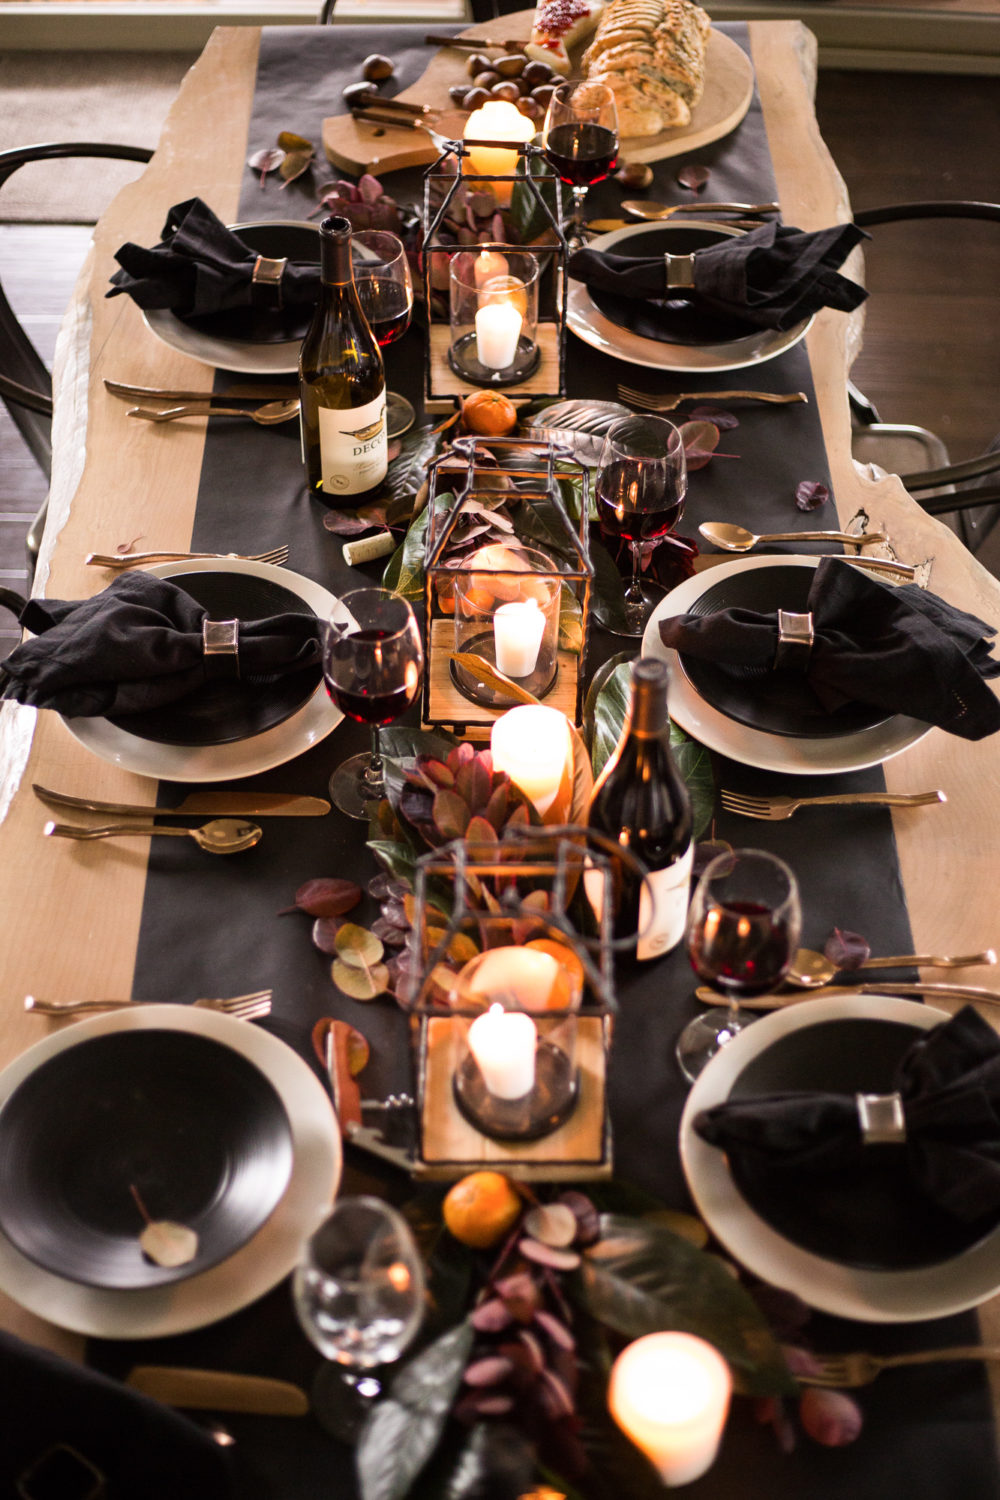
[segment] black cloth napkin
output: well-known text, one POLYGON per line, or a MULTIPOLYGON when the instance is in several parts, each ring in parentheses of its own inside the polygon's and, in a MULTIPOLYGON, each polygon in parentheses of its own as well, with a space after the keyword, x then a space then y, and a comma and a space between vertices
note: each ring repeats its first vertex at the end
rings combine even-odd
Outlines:
MULTIPOLYGON (((49 708, 70 717, 129 715, 177 701, 220 674, 217 663, 231 671, 231 658, 205 658, 201 627, 208 611, 172 582, 140 572, 120 575, 102 593, 84 601, 29 600, 19 622, 36 636, 14 649, 4 664, 10 679, 2 696, 40 708, 49 708)), ((238 661, 240 680, 262 687, 320 661, 319 622, 313 614, 288 612, 259 620, 239 622, 238 661)))
POLYGON ((665 257, 630 257, 585 247, 575 252, 567 263, 570 276, 597 290, 619 297, 651 301, 689 298, 699 305, 720 314, 733 315, 756 327, 787 330, 825 306, 848 312, 864 301, 868 292, 837 271, 852 248, 868 235, 851 223, 811 233, 769 222, 741 236, 727 239, 694 252, 694 290, 668 288, 665 257))
POLYGON ((96 1492, 112 1500, 226 1500, 237 1493, 232 1450, 220 1447, 209 1433, 184 1416, 102 1375, 0 1332, 0 1371, 3 1377, 3 1419, 0 1423, 0 1494, 74 1498, 96 1492), (95 1492, 96 1481, 87 1464, 105 1477, 106 1486, 95 1492))
MULTIPOLYGON (((170 309, 183 319, 253 305, 270 306, 270 291, 257 288, 251 278, 258 255, 229 230, 203 201, 195 197, 170 209, 160 243, 150 249, 128 242, 115 253, 121 269, 113 274, 108 298, 127 292, 142 309, 170 309)), ((280 282, 281 305, 286 308, 315 305, 320 285, 319 264, 288 261, 280 282)))
MULTIPOLYGON (((908 1169, 925 1193, 949 1213, 970 1224, 1000 1211, 1000 1038, 971 1005, 916 1040, 900 1061, 892 1086, 902 1097, 906 1131, 905 1152, 908 1169)), ((744 1160, 771 1170, 817 1173, 840 1171, 858 1166, 866 1149, 862 1139, 856 1098, 852 1095, 790 1092, 728 1102, 699 1113, 693 1127, 703 1139, 727 1153, 731 1160, 744 1160)))
MULTIPOLYGON (((1000 730, 1000 702, 984 680, 1000 675, 1000 661, 990 655, 995 628, 915 585, 894 587, 833 556, 818 564, 806 606, 813 615, 815 640, 804 675, 825 710, 831 713, 849 702, 867 703, 925 721, 967 739, 977 740, 1000 730)), ((732 608, 703 616, 687 614, 659 622, 663 643, 681 653, 733 668, 772 666, 778 639, 777 615, 732 608)))

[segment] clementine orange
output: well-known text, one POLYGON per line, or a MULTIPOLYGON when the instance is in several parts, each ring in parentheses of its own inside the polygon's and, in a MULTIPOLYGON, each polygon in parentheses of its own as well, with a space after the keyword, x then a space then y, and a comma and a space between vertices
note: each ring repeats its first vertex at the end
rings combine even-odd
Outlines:
POLYGON ((462 403, 462 414, 464 423, 468 430, 479 435, 500 436, 509 434, 516 428, 518 419, 517 410, 511 400, 500 392, 483 389, 467 396, 462 403))
POLYGON ((487 1249, 495 1244, 512 1229, 522 1210, 522 1200, 509 1179, 500 1172, 481 1170, 468 1175, 452 1186, 444 1200, 442 1210, 445 1223, 452 1235, 461 1242, 475 1249, 487 1249))

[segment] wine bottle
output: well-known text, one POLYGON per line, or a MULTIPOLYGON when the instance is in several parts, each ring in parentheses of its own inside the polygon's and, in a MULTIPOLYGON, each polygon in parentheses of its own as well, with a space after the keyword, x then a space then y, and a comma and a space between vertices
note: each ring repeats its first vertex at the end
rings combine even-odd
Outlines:
POLYGON ((351 225, 345 217, 331 216, 320 224, 321 288, 317 309, 301 347, 299 363, 302 447, 309 492, 331 509, 344 501, 353 507, 373 498, 382 485, 387 468, 386 397, 384 369, 380 350, 363 312, 353 278, 351 254, 351 225))
POLYGON ((622 861, 617 861, 614 872, 615 938, 638 935, 636 957, 640 960, 659 958, 676 946, 683 937, 688 905, 693 852, 691 803, 687 787, 677 771, 670 748, 667 704, 668 674, 665 662, 642 658, 633 665, 630 711, 617 749, 595 784, 588 812, 588 825, 631 852, 650 871, 645 883, 622 861))

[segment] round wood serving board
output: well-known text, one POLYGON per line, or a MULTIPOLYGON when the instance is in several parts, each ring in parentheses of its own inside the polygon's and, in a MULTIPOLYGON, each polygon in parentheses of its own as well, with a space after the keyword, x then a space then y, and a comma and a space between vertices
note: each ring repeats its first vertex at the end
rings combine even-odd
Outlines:
MULTIPOLYGON (((692 150, 727 135, 744 118, 752 98, 754 79, 752 64, 739 45, 713 28, 708 39, 704 92, 688 126, 665 131, 655 136, 626 138, 621 143, 621 161, 651 162, 692 150)), ((431 137, 421 130, 363 122, 346 113, 323 121, 323 147, 328 160, 339 169, 354 175, 368 172, 378 176, 395 170, 429 165, 438 157, 438 149, 431 137)), ((448 113, 451 126, 459 118, 448 96, 449 87, 467 80, 468 49, 442 47, 433 53, 422 77, 396 97, 448 113)), ((535 10, 525 10, 491 19, 460 33, 462 37, 504 39, 529 37, 535 10)), ((586 46, 572 59, 576 66, 586 46)))

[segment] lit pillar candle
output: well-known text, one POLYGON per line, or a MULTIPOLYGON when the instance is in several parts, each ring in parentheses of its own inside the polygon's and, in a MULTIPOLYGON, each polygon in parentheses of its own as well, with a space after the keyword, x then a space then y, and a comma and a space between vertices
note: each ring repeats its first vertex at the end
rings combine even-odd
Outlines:
POLYGON ((563 782, 570 750, 568 720, 560 711, 540 705, 522 705, 510 710, 495 721, 491 733, 491 747, 494 769, 506 772, 543 817, 555 802, 563 782))
POLYGON ((498 278, 506 278, 509 273, 509 264, 507 258, 500 253, 483 249, 476 259, 473 269, 474 280, 477 290, 481 291, 488 280, 498 278))
POLYGON ((614 1420, 656 1467, 665 1485, 673 1487, 689 1483, 704 1474, 715 1459, 728 1410, 731 1387, 730 1370, 721 1355, 705 1341, 684 1333, 667 1332, 647 1335, 627 1346, 612 1367, 607 1400, 614 1420))
MULTIPOLYGON (((492 144, 469 146, 467 160, 472 172, 485 177, 499 177, 512 176, 516 173, 518 160, 517 145, 531 140, 536 132, 536 125, 518 110, 509 100, 488 100, 470 115, 464 128, 463 135, 465 141, 480 141, 492 144)), ((513 183, 494 182, 492 186, 499 205, 507 205, 511 200, 513 183)))
POLYGON ((489 369, 502 370, 513 364, 517 350, 523 320, 519 311, 509 302, 488 303, 479 308, 475 316, 477 357, 480 364, 489 369))
POLYGON ((535 599, 514 601, 501 605, 495 612, 493 621, 496 665, 500 672, 513 679, 527 678, 535 669, 545 627, 545 616, 535 599))
POLYGON ((468 1034, 469 1047, 481 1071, 487 1090, 498 1099, 509 1100, 520 1099, 530 1093, 534 1085, 537 1030, 531 1017, 521 1012, 507 1012, 500 1004, 494 1004, 470 1026, 468 1034))

